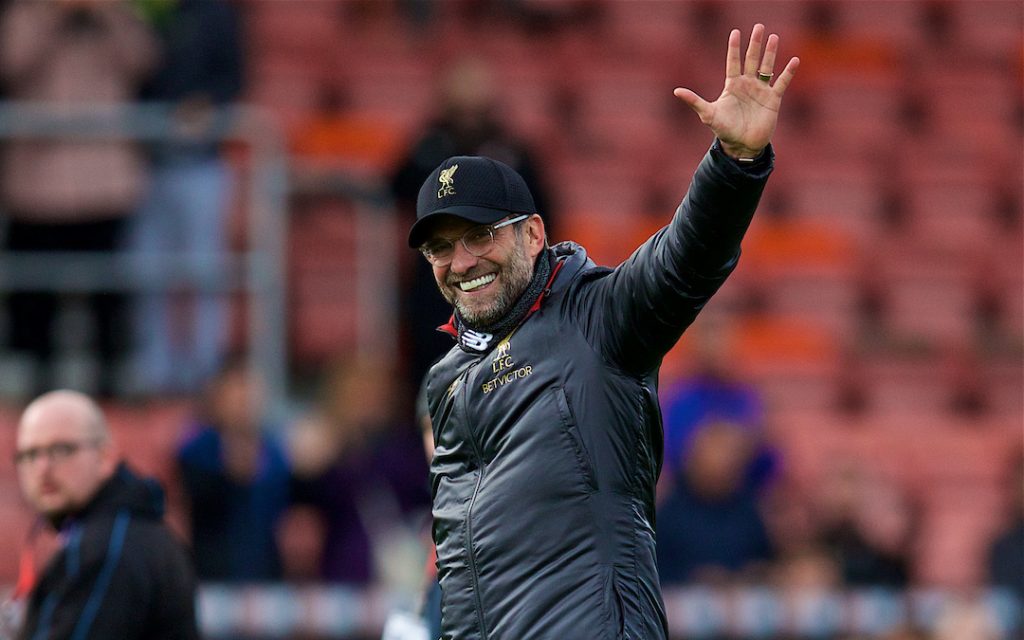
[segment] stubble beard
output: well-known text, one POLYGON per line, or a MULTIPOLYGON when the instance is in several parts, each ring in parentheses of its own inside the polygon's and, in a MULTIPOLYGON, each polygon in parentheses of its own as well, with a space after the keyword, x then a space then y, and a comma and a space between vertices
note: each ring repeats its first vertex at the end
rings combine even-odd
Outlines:
POLYGON ((490 304, 482 307, 467 305, 456 290, 459 285, 451 284, 440 287, 441 292, 447 301, 453 305, 462 319, 473 327, 485 327, 495 324, 511 311, 512 307, 527 288, 533 275, 532 264, 526 252, 526 246, 521 235, 517 234, 516 242, 504 267, 499 270, 500 287, 490 304))

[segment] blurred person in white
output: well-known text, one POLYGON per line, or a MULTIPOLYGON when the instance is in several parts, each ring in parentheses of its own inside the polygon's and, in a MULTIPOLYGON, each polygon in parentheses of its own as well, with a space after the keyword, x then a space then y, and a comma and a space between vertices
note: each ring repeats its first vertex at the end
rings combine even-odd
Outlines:
POLYGON ((36 578, 33 563, 22 563, 22 571, 31 575, 24 580, 33 582, 20 639, 45 640, 71 638, 86 640, 187 640, 198 637, 194 607, 196 586, 190 559, 179 541, 163 521, 165 495, 155 480, 138 477, 119 461, 104 415, 92 399, 74 391, 54 391, 37 398, 24 410, 18 426, 15 462, 23 497, 48 525, 59 532, 60 548, 36 578))
MULTIPOLYGON (((233 124, 224 108, 239 99, 243 88, 243 56, 238 11, 226 0, 133 0, 161 39, 164 51, 160 66, 141 90, 140 99, 170 106, 174 138, 149 145, 152 179, 148 194, 133 220, 130 239, 144 266, 160 267, 145 260, 157 252, 175 252, 174 260, 213 280, 218 257, 228 250, 227 218, 232 184, 230 168, 222 154, 218 137, 233 124)), ((135 332, 138 344, 138 391, 157 393, 191 393, 216 370, 227 340, 228 301, 226 293, 201 291, 190 297, 189 314, 177 313, 179 297, 168 291, 153 291, 142 296, 137 312, 135 332)))
MULTIPOLYGON (((138 88, 157 63, 159 47, 154 35, 137 17, 128 3, 118 0, 16 0, 0 15, 0 75, 11 100, 49 103, 66 113, 108 111, 133 99, 138 88)), ((146 182, 144 160, 135 145, 123 139, 23 139, 10 140, 3 148, 0 160, 0 207, 8 220, 6 251, 41 252, 111 252, 121 247, 125 221, 136 207, 146 182)), ((38 391, 50 388, 55 347, 54 327, 59 297, 46 291, 23 291, 8 296, 9 347, 31 359, 42 369, 31 387, 38 391)), ((123 318, 123 294, 97 291, 88 297, 95 324, 95 339, 89 347, 97 351, 101 365, 98 393, 109 397, 118 385, 116 366, 126 346, 123 318)))

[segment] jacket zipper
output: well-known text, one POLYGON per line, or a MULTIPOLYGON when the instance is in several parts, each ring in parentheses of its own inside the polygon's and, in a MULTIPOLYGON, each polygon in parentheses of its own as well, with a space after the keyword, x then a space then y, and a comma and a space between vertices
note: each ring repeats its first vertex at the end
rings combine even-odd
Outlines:
MULTIPOLYGON (((467 435, 478 461, 479 470, 473 493, 470 499, 465 518, 467 545, 467 558, 476 604, 481 640, 486 640, 487 636, 482 597, 480 593, 479 581, 475 554, 473 548, 472 512, 485 472, 485 465, 479 444, 476 439, 471 427, 467 422, 467 435)), ((464 388, 463 397, 463 415, 468 417, 468 400, 469 394, 465 391, 469 374, 479 362, 467 368, 463 375, 463 381, 460 386, 464 388)))

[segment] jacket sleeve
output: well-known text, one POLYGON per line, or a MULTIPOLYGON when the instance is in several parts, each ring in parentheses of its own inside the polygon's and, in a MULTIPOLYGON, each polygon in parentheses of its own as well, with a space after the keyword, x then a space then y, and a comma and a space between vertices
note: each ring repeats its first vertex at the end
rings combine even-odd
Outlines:
POLYGON ((653 370, 736 266, 740 252, 740 242, 748 227, 773 165, 774 155, 770 145, 755 162, 743 165, 726 156, 717 139, 696 170, 688 191, 670 223, 641 245, 630 258, 613 270, 596 270, 582 278, 577 292, 571 298, 577 320, 588 340, 609 363, 632 375, 643 375, 653 370))

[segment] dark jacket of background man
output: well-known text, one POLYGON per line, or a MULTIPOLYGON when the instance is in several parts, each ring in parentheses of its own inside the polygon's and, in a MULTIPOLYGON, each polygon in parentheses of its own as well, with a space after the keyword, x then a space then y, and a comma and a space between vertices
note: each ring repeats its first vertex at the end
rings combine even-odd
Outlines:
POLYGON ((195 611, 195 585, 190 560, 183 547, 163 521, 164 493, 155 481, 138 477, 122 464, 83 510, 54 522, 64 543, 57 555, 49 562, 31 594, 21 635, 22 640, 75 638, 85 640, 192 640, 198 638, 195 611))

